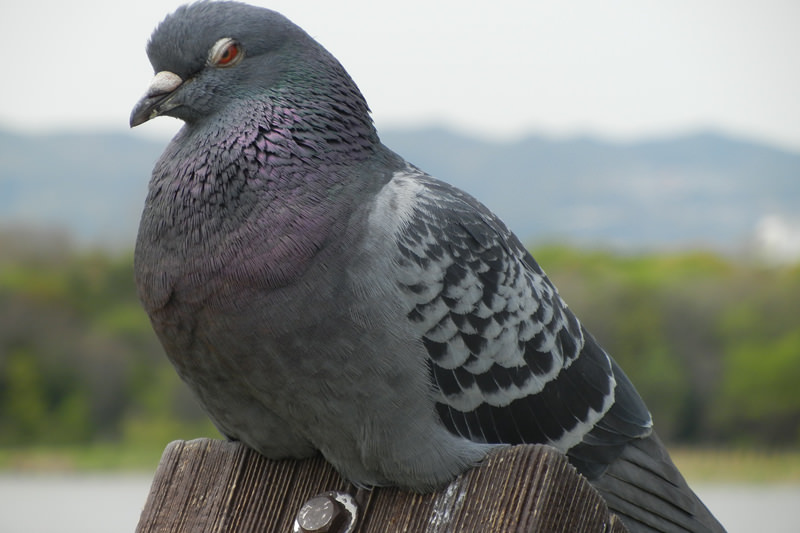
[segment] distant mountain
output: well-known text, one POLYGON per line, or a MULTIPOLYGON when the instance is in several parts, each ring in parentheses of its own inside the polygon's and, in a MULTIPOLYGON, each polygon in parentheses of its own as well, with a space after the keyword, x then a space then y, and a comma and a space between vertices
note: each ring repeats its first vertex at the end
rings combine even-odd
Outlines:
MULTIPOLYGON (((769 217, 792 219, 800 209, 800 154, 711 133, 624 144, 589 138, 556 140, 533 136, 510 142, 488 142, 438 129, 384 131, 381 138, 388 146, 424 170, 473 194, 501 216, 525 243, 565 240, 573 243, 649 249, 709 246, 722 250, 736 250, 755 235, 759 222, 769 217)), ((21 224, 56 227, 73 234, 78 242, 124 249, 132 246, 150 172, 167 141, 147 141, 128 133, 67 133, 30 136, 0 131, 0 225, 21 224)))
POLYGON ((39 228, 54 228, 70 234, 79 242, 85 244, 97 244, 118 249, 132 248, 151 170, 166 142, 145 141, 126 133, 65 133, 29 136, 0 131, 0 224, 35 226, 39 228))
POLYGON ((737 248, 754 235, 759 221, 768 215, 791 217, 800 211, 800 154, 708 132, 668 139, 622 144, 587 138, 556 140, 533 136, 507 143, 487 143, 437 130, 389 132, 383 135, 385 143, 425 170, 472 193, 498 213, 525 242, 566 239, 571 242, 618 246, 625 248, 671 248, 703 245, 725 250, 737 248))

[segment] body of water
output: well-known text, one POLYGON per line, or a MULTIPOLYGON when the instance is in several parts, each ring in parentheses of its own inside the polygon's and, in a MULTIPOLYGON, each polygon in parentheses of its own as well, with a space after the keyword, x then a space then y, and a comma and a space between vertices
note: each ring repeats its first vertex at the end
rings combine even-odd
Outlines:
MULTIPOLYGON (((150 475, 122 474, 64 475, 0 474, 0 533, 101 533, 134 531, 148 494, 151 481, 150 475)), ((731 533, 762 531, 773 533, 796 533, 798 529, 796 513, 800 498, 800 485, 701 484, 694 487, 697 493, 731 533)))

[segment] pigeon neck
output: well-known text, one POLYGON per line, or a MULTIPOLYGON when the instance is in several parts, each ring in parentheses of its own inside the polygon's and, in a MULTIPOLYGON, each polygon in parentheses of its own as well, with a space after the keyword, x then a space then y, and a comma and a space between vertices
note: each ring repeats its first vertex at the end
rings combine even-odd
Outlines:
POLYGON ((306 92, 276 93, 265 106, 264 112, 272 138, 281 143, 284 149, 288 149, 292 156, 307 160, 311 158, 317 162, 340 162, 351 164, 371 157, 379 144, 378 136, 369 114, 369 109, 357 89, 353 86, 351 90, 337 91, 310 90, 306 92))
POLYGON ((173 140, 155 168, 139 236, 140 254, 153 254, 152 261, 162 263, 160 271, 170 270, 168 265, 190 265, 193 270, 214 270, 207 276, 243 280, 256 280, 271 288, 285 285, 304 272, 332 236, 342 233, 358 192, 369 186, 353 180, 360 160, 369 159, 380 147, 372 124, 353 120, 344 133, 337 121, 343 120, 341 114, 332 117, 324 107, 309 110, 271 102, 259 109, 250 108, 248 113, 231 113, 228 123, 187 125, 173 140))

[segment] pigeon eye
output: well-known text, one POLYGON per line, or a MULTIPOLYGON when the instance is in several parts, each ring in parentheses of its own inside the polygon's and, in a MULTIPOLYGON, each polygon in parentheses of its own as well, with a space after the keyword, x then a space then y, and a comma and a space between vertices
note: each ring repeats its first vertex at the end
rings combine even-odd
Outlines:
POLYGON ((229 67, 238 63, 244 55, 240 44, 231 38, 222 38, 213 45, 209 53, 209 64, 216 67, 229 67))

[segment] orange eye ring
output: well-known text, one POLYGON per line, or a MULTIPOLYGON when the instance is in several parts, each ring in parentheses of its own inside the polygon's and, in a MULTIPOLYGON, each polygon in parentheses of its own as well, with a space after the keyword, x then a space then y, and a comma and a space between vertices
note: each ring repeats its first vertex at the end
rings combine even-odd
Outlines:
POLYGON ((208 63, 212 66, 217 67, 229 67, 238 63, 243 56, 243 50, 238 42, 231 38, 226 37, 218 40, 212 47, 209 53, 208 63))
POLYGON ((230 43, 222 52, 217 62, 218 65, 226 65, 233 61, 237 56, 239 52, 239 46, 235 43, 230 43))

